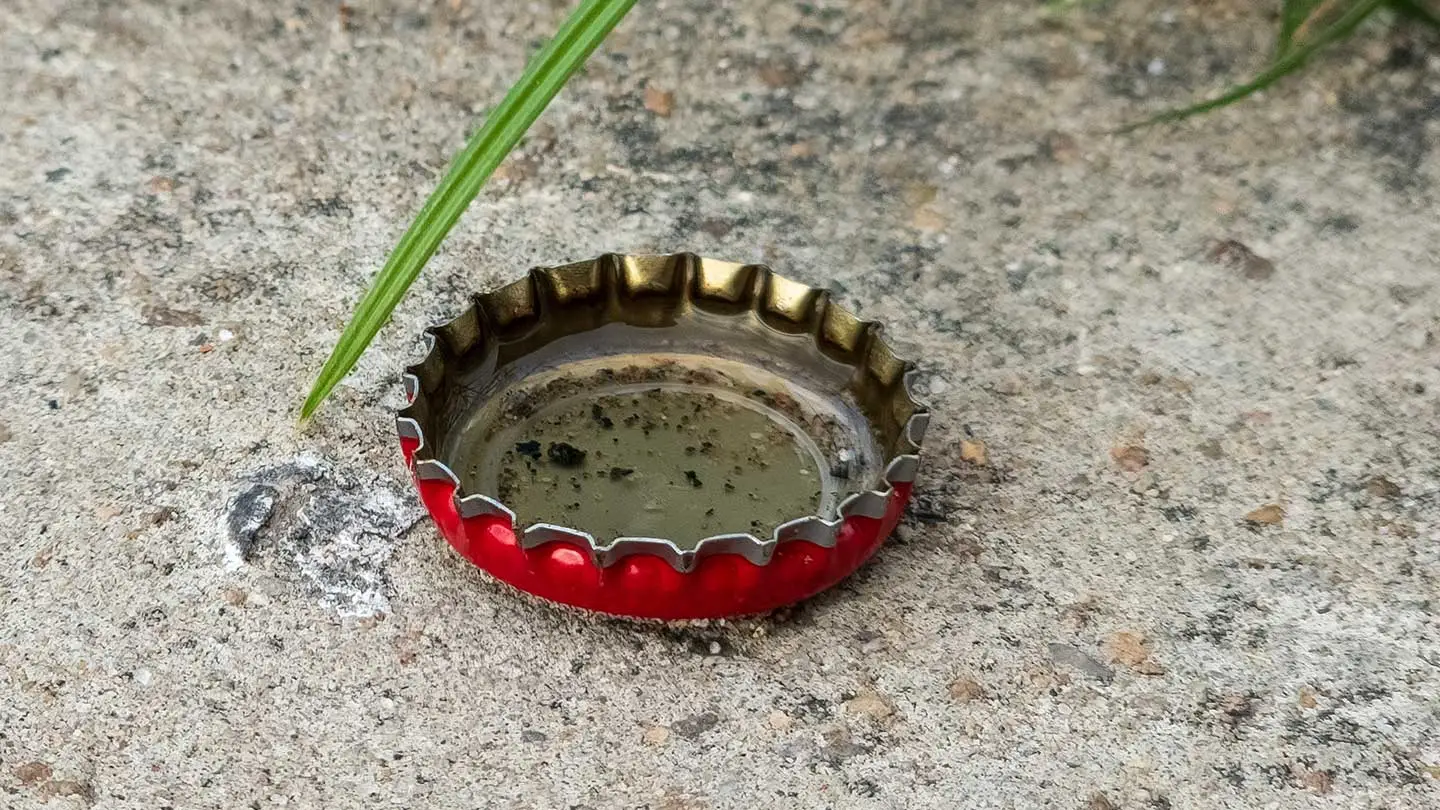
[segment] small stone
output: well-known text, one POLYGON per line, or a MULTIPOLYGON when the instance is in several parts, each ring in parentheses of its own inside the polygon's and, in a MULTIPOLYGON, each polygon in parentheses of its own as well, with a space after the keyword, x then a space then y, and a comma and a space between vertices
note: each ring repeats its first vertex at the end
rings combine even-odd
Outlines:
POLYGON ((148 687, 151 683, 153 679, 153 674, 150 670, 143 668, 139 668, 134 671, 133 676, 136 683, 142 687, 148 687))
POLYGON ((56 780, 45 785, 41 792, 51 796, 62 797, 79 797, 83 803, 87 805, 94 802, 94 794, 92 786, 87 783, 67 780, 56 780))
POLYGON ((542 743, 547 740, 547 736, 542 732, 531 729, 523 729, 520 735, 521 741, 527 743, 542 743))
POLYGON ((158 175, 151 178, 147 184, 149 190, 153 193, 167 193, 173 191, 176 185, 174 180, 168 177, 158 175))
POLYGON ((1139 634, 1126 631, 1114 633, 1107 641, 1106 648, 1112 661, 1123 664, 1135 672, 1146 675, 1164 675, 1165 669, 1151 659, 1151 652, 1145 638, 1139 634))
POLYGON ((95 517, 98 521, 107 522, 121 514, 123 510, 113 505, 102 505, 94 510, 95 517))
POLYGON ((247 600, 248 596, 247 592, 243 589, 231 587, 223 589, 220 594, 223 601, 234 607, 240 607, 244 606, 247 600))
POLYGON ((948 689, 951 698, 960 703, 968 703, 982 698, 986 695, 983 688, 975 679, 968 677, 960 677, 950 683, 948 689))
POLYGON ((1306 686, 1301 688, 1298 702, 1301 707, 1305 709, 1313 709, 1318 705, 1317 694, 1311 687, 1306 686))
POLYGON ((1082 651, 1068 644, 1052 643, 1047 646, 1051 660, 1054 665, 1077 672, 1082 675, 1107 684, 1114 680, 1114 671, 1082 651))
POLYGON ((877 692, 871 689, 866 689, 844 703, 844 707, 847 712, 870 717, 876 720, 883 720, 892 716, 895 711, 888 701, 877 692))
POLYGON ((644 108, 662 118, 669 118, 673 112, 675 97, 673 92, 663 90, 652 85, 647 85, 644 92, 644 108))
POLYGON ((820 751, 826 758, 838 763, 858 755, 867 753, 872 749, 863 743, 856 742, 852 733, 849 728, 842 725, 837 725, 826 729, 821 733, 822 744, 820 751))
POLYGON ((769 713, 766 719, 767 725, 772 729, 779 731, 787 731, 793 727, 794 719, 784 711, 777 710, 769 713))
POLYGON ((1019 375, 1008 375, 997 382, 992 389, 995 393, 1006 396, 1017 396, 1024 392, 1023 383, 1019 375))
POLYGON ((30 786, 47 781, 52 777, 53 771, 50 765, 39 761, 32 761, 15 766, 13 770, 14 775, 23 785, 30 786))
POLYGON ((1368 493, 1373 496, 1388 499, 1396 499, 1402 496, 1403 492, 1398 485, 1383 476, 1374 476, 1366 482, 1365 488, 1368 493))
POLYGON ((1143 446, 1135 445, 1123 445, 1112 448, 1110 454, 1113 461, 1125 472, 1138 472, 1149 464, 1149 453, 1143 446))
POLYGON ((806 140, 795 143, 790 146, 788 150, 789 156, 793 159, 804 159, 816 156, 816 150, 813 141, 806 140))
POLYGON ((1218 460, 1223 458, 1225 454, 1223 448, 1218 440, 1214 439, 1209 439, 1198 445, 1197 448, 1202 455, 1211 460, 1218 460))
POLYGON ((1269 279, 1275 273, 1275 265, 1269 260, 1256 254, 1246 245, 1236 240, 1227 240, 1214 242, 1207 253, 1210 260, 1214 263, 1240 270, 1246 279, 1259 281, 1269 279))
POLYGON ((700 714, 690 716, 673 724, 670 730, 682 737, 688 739, 693 739, 714 728, 719 722, 719 717, 713 712, 705 712, 700 714))
POLYGON ((566 442, 551 443, 547 449, 547 455, 549 460, 563 467, 571 468, 581 466, 586 458, 586 452, 566 442))
POLYGON ((126 533, 126 539, 133 540, 142 535, 146 529, 165 525, 179 516, 179 511, 172 507, 166 506, 142 516, 139 526, 126 533))
POLYGON ((1245 515, 1244 520, 1249 523, 1259 525, 1276 525, 1282 523, 1285 516, 1285 510, 1278 504, 1267 504, 1251 511, 1245 515))
POLYGON ((2 423, 0 423, 0 444, 8 442, 13 438, 13 434, 9 427, 2 423))
POLYGON ((787 62, 778 60, 772 60, 761 64, 758 70, 759 79, 769 88, 774 89, 791 88, 801 83, 802 76, 795 66, 787 62))
POLYGON ((714 656, 720 655, 722 651, 722 645, 717 641, 713 640, 709 642, 708 649, 709 655, 714 656))
POLYGON ((1159 482, 1158 478, 1153 472, 1145 471, 1140 474, 1131 485, 1130 492, 1141 495, 1145 495, 1158 488, 1159 482))
POLYGON ((1078 144, 1072 136, 1059 132, 1049 132, 1040 143, 1040 150, 1043 155, 1059 164, 1071 164, 1080 160, 1081 156, 1078 144))
POLYGON ((1329 772, 1314 770, 1296 764, 1292 768, 1292 773, 1300 787, 1321 795, 1329 793, 1333 786, 1333 777, 1329 772))
POLYGON ((989 461, 987 447, 983 441, 966 439, 960 442, 960 457, 962 461, 977 466, 988 466, 989 461))

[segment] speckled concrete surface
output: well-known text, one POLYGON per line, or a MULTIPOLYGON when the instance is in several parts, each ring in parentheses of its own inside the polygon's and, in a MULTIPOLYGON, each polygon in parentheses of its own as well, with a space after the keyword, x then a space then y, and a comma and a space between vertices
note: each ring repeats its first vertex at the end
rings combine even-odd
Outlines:
POLYGON ((1435 604, 1440 565, 1440 303, 1434 138, 1440 94, 1436 39, 1380 25, 1267 98, 1181 128, 1113 138, 1105 129, 1246 74, 1269 42, 1267 4, 1117 1, 1056 17, 1021 2, 644 2, 474 207, 360 367, 307 433, 295 433, 294 409, 358 295, 462 138, 564 11, 564 2, 136 3, 6 0, 0 17, 0 623, 0 804, 8 808, 529 807, 1425 808, 1440 804, 1440 637, 1435 604), (463 295, 537 265, 617 251, 677 250, 756 261, 837 290, 923 361, 938 416, 921 497, 898 538, 843 587, 779 618, 680 631, 588 619, 525 601, 473 572, 417 517, 391 435, 397 370, 419 351, 418 328, 455 312, 463 295), (228 503, 263 481, 310 529, 258 528, 250 559, 227 557, 228 503))

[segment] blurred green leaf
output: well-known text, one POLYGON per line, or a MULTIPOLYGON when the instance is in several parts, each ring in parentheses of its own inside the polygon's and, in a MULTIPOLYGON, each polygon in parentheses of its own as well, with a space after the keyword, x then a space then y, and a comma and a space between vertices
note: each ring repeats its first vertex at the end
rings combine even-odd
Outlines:
POLYGON ((391 314, 431 256, 494 171, 573 74, 632 7, 637 0, 583 0, 554 36, 528 64, 523 74, 457 156, 444 179, 427 200, 362 299, 311 389, 301 409, 301 421, 309 418, 355 364, 391 314))
MULTIPOLYGON (((1323 48, 1347 36, 1381 6, 1386 4, 1386 0, 1356 0, 1328 25, 1307 33, 1301 42, 1292 42, 1287 51, 1251 81, 1235 87, 1212 99, 1179 109, 1167 111, 1121 128, 1117 132, 1127 132, 1161 123, 1174 122, 1232 104, 1266 88, 1303 66, 1308 59, 1323 48)), ((1290 32, 1293 39, 1299 26, 1290 32)))
POLYGON ((1281 22, 1273 59, 1279 60, 1291 49, 1296 33, 1317 10, 1321 6, 1327 4, 1327 0, 1284 0, 1282 4, 1281 22))
POLYGON ((1430 6, 1435 5, 1434 0, 1392 0, 1391 4, 1397 11, 1427 24, 1433 27, 1440 28, 1440 14, 1430 6))

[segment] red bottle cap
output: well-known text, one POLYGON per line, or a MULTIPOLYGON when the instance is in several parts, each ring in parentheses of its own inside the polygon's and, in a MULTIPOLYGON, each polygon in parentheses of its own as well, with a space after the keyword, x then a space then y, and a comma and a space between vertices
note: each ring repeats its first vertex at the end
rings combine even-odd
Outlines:
POLYGON ((404 376, 409 404, 397 417, 402 447, 424 502, 446 539, 468 560, 511 586, 555 602, 616 615, 667 620, 717 618, 762 613, 808 598, 853 573, 894 529, 910 496, 929 413, 911 394, 912 365, 896 357, 878 328, 830 301, 829 293, 782 278, 766 268, 682 255, 616 256, 532 271, 527 277, 477 298, 461 317, 426 332, 430 352, 404 376))

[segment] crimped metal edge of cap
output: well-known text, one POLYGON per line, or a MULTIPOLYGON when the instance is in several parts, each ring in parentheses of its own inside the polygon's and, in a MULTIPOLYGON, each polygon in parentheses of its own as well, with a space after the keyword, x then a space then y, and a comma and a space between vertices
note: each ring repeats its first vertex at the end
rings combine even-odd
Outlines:
POLYGON ((831 300, 829 292, 786 279, 762 265, 732 263, 683 253, 667 255, 605 255, 591 261, 532 269, 527 276, 488 293, 475 296, 471 307, 453 320, 425 330, 426 352, 422 361, 408 367, 402 377, 407 404, 397 415, 397 432, 413 443, 413 473, 421 480, 447 481, 455 487, 454 503, 460 518, 493 517, 509 523, 524 550, 559 541, 583 549, 601 569, 638 554, 656 556, 681 573, 692 572, 700 559, 721 554, 737 555, 760 567, 769 563, 780 545, 798 540, 833 549, 847 517, 883 518, 896 485, 913 483, 918 473, 921 447, 931 414, 913 392, 917 375, 912 362, 898 358, 884 337, 880 323, 863 320, 831 300), (747 532, 717 534, 703 539, 691 550, 663 537, 617 537, 605 542, 582 530, 548 523, 520 527, 515 512, 490 495, 465 492, 460 478, 440 459, 426 437, 424 422, 433 415, 431 395, 439 389, 445 373, 445 354, 463 354, 483 341, 534 330, 549 311, 583 297, 674 296, 704 308, 753 313, 774 331, 823 344, 863 376, 891 389, 904 418, 882 471, 870 488, 845 496, 832 519, 808 514, 780 524, 766 539, 747 532))

